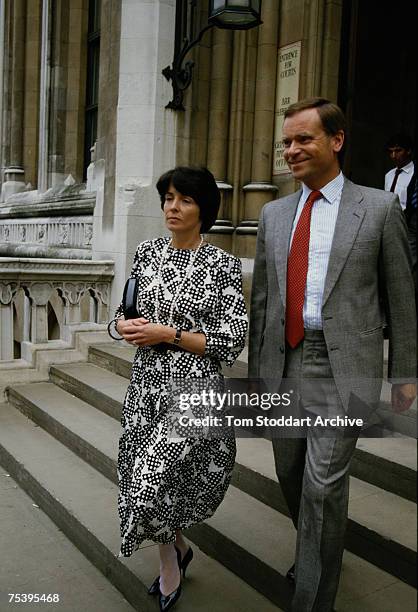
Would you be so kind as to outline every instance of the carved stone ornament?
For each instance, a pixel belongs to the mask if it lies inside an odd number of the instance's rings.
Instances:
[[[22,283],[26,288],[29,296],[37,306],[45,306],[48,302],[50,297],[53,290],[52,284],[45,282],[34,282],[32,283]]]
[[[69,232],[69,223],[59,224],[58,235],[58,240],[59,244],[68,244]]]
[[[38,226],[37,231],[37,239],[39,243],[45,243],[47,238],[47,228],[46,224],[42,224]]]
[[[87,246],[91,246],[92,242],[93,232],[93,228],[92,224],[88,223],[87,225],[87,222],[84,226],[84,245]]]
[[[97,297],[100,298],[101,302],[106,305],[108,304],[109,296],[109,284],[107,283],[97,283],[95,288],[93,289]]]
[[[5,306],[11,303],[19,287],[17,282],[12,282],[7,284],[3,283],[0,283],[0,303]]]
[[[61,291],[63,299],[67,302],[72,305],[79,305],[81,298],[85,291],[86,287],[84,283],[73,283],[65,282],[62,286]]]

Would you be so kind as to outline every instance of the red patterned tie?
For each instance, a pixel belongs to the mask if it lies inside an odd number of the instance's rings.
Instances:
[[[303,308],[305,297],[305,292],[308,268],[309,247],[310,237],[310,225],[312,208],[315,201],[323,197],[320,191],[312,191],[305,203],[294,233],[287,263],[287,284],[286,307],[286,340],[291,347],[295,348],[304,337]]]

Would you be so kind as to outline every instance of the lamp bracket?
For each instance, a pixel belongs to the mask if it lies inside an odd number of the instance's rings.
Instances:
[[[200,42],[204,34],[216,24],[211,23],[201,30],[196,39],[190,42],[186,37],[184,44],[178,56],[174,58],[172,66],[168,66],[162,70],[162,73],[167,80],[172,82],[173,92],[173,99],[167,104],[165,108],[184,111],[183,98],[185,90],[190,86],[192,80],[194,61],[188,61],[182,66],[186,56],[194,46]]]

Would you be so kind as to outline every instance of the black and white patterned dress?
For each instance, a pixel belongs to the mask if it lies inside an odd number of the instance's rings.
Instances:
[[[228,487],[234,463],[236,449],[233,435],[218,438],[193,436],[174,439],[170,436],[170,423],[167,414],[172,380],[178,378],[185,380],[212,378],[223,379],[220,372],[221,362],[231,365],[244,347],[247,324],[246,310],[242,292],[241,265],[239,259],[207,243],[201,246],[193,266],[174,307],[173,325],[185,331],[202,332],[206,335],[206,350],[203,356],[185,351],[158,352],[151,347],[139,347],[135,355],[130,383],[125,398],[122,417],[123,433],[119,442],[118,472],[120,492],[118,502],[122,541],[120,555],[129,557],[145,539],[160,543],[174,542],[176,529],[185,529],[210,517],[221,502]],[[150,321],[156,322],[155,310],[158,268],[164,248],[170,240],[165,237],[141,243],[136,251],[131,276],[139,278],[138,312]],[[159,319],[162,324],[168,324],[170,305],[185,274],[193,251],[186,249],[176,249],[170,246],[162,270],[162,281],[159,293]],[[119,308],[115,316],[122,314]]]

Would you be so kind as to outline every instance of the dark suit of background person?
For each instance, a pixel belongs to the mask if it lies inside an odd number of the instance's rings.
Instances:
[[[327,412],[343,415],[350,409],[350,393],[353,380],[360,382],[355,392],[371,405],[379,399],[383,366],[383,340],[382,325],[386,317],[390,332],[389,377],[404,381],[392,387],[393,408],[398,411],[409,409],[416,393],[416,324],[413,289],[405,222],[397,196],[387,192],[355,185],[340,174],[338,156],[344,142],[344,118],[339,108],[324,100],[315,99],[298,103],[287,110],[283,128],[284,155],[295,178],[304,182],[304,193],[337,183],[342,189],[334,231],[325,225],[321,231],[333,233],[322,298],[319,304],[320,329],[304,330],[306,316],[300,316],[303,338],[294,349],[285,341],[291,315],[287,297],[292,293],[287,285],[289,277],[288,262],[290,239],[298,206],[303,206],[301,191],[266,204],[260,218],[253,278],[250,331],[249,376],[254,378],[275,379],[277,388],[284,378],[293,378],[299,391],[302,381],[312,377],[327,381]],[[348,469],[359,431],[355,430],[345,436],[338,432],[311,427],[302,438],[272,438],[276,469],[294,524],[298,531],[296,550],[296,584],[292,610],[326,612],[332,610],[339,582],[348,505]],[[299,408],[307,414],[324,414],[323,398],[309,397],[309,390],[308,397],[303,396]],[[338,119],[329,125],[319,112],[330,110]],[[387,312],[382,312],[380,295],[385,288]],[[313,109],[297,110],[304,104],[317,104]],[[313,253],[308,268],[318,255]]]

